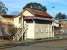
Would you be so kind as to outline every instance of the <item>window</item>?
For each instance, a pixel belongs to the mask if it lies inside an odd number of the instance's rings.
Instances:
[[[33,20],[29,19],[31,20],[27,20],[26,19],[27,23],[33,23]]]
[[[35,22],[38,23],[43,24],[47,24],[51,23],[51,21],[45,20],[41,20],[35,19]]]

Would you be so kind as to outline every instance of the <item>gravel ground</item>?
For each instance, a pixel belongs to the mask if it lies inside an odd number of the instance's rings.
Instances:
[[[55,41],[48,41],[44,42],[34,43],[31,44],[27,43],[24,45],[22,44],[19,46],[10,47],[1,49],[0,50],[67,50],[67,40],[59,40]]]

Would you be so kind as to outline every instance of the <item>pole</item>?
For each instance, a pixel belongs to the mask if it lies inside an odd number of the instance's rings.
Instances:
[[[53,20],[53,37],[54,35],[54,18]]]

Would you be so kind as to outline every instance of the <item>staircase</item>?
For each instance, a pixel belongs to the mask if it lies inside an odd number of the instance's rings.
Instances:
[[[24,28],[17,28],[17,33],[13,36],[13,40],[19,41],[22,36],[22,40],[23,39],[27,30],[27,29],[26,25]]]

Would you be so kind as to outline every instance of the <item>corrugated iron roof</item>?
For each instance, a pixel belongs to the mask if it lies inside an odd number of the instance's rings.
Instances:
[[[31,8],[26,8],[23,12],[26,10],[28,10],[28,11],[36,16],[46,18],[51,18],[53,17],[49,15],[46,11],[44,12],[45,11],[38,10]]]
[[[1,15],[2,17],[7,18],[14,18],[18,16],[14,15],[3,15],[5,14]]]

